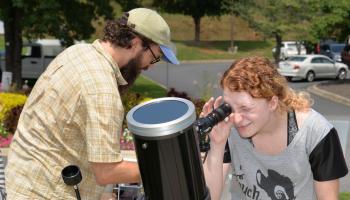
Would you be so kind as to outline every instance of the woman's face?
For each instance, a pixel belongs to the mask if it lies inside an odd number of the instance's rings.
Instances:
[[[272,102],[262,98],[253,98],[249,93],[245,92],[232,92],[224,88],[223,97],[224,95],[224,101],[229,104],[234,111],[233,121],[237,130],[241,137],[245,138],[249,138],[264,130],[264,129],[269,123],[272,115],[276,107]]]

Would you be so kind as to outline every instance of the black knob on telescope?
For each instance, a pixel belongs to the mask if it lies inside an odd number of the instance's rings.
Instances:
[[[69,165],[64,168],[61,173],[64,183],[70,186],[73,186],[76,194],[77,200],[79,200],[81,199],[78,187],[78,184],[81,182],[82,178],[82,176],[79,167],[74,165]]]

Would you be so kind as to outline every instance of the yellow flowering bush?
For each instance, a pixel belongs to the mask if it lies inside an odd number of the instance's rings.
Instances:
[[[127,126],[126,119],[127,112],[128,112],[135,106],[139,104],[153,99],[149,97],[146,97],[138,93],[129,91],[126,93],[125,93],[121,96],[123,104],[125,111],[125,116],[123,123],[123,129],[121,133],[120,142],[120,148],[123,150],[133,150],[134,148],[133,140],[132,135],[128,129]]]
[[[10,93],[0,93],[0,147],[5,147],[9,146],[12,140],[13,134],[14,133],[17,126],[18,119],[21,112],[23,106],[27,98],[28,97],[22,94]]]
[[[5,120],[6,114],[14,108],[18,106],[23,106],[26,101],[27,98],[28,97],[22,94],[10,93],[0,93],[0,122],[2,122]]]

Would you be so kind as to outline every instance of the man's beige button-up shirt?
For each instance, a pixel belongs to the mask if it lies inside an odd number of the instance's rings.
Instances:
[[[88,162],[118,162],[122,160],[120,152],[119,139],[124,115],[124,111],[117,86],[126,83],[121,74],[117,65],[113,60],[110,54],[103,49],[98,39],[92,44],[78,44],[67,49],[55,58],[36,83],[23,109],[10,151],[6,171],[6,185],[9,199],[76,199],[73,187],[65,185],[61,177],[61,170],[68,165],[76,165],[80,167],[83,179],[79,186],[82,199],[98,199],[104,187],[97,185],[92,171]]]

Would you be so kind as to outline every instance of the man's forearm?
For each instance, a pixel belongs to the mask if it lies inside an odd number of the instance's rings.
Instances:
[[[91,163],[92,168],[95,175],[96,181],[99,185],[113,184],[120,183],[136,183],[141,181],[140,179],[140,175],[138,165],[136,162],[122,161],[123,162],[113,163]]]

